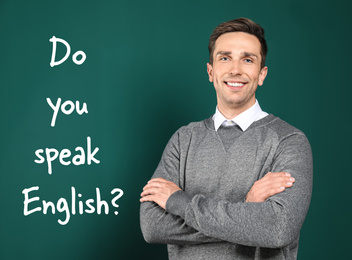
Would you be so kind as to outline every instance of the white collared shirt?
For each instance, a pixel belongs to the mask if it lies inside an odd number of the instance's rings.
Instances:
[[[216,111],[212,118],[214,121],[215,130],[217,131],[222,124],[226,121],[232,121],[236,124],[244,131],[254,122],[259,120],[263,118],[269,114],[265,112],[260,108],[258,101],[256,100],[255,104],[251,107],[240,114],[234,118],[229,120],[230,119],[225,118],[218,109],[216,106]]]

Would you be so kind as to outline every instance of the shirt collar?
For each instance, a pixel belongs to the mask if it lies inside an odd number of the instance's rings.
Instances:
[[[251,107],[240,114],[234,118],[229,120],[235,121],[234,122],[244,131],[254,122],[268,115],[268,113],[262,111],[262,110],[259,105],[259,102],[256,100],[255,104]],[[227,121],[230,119],[225,118],[218,109],[216,106],[216,110],[215,113],[212,118],[214,121],[214,126],[216,131],[218,130],[220,126],[225,122],[223,121]]]

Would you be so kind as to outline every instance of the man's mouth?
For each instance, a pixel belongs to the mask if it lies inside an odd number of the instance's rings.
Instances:
[[[235,82],[225,82],[226,84],[232,87],[241,87],[245,85],[245,83]]]
[[[246,84],[246,82],[233,82],[225,81],[225,83],[230,90],[235,90],[233,91],[241,90]]]

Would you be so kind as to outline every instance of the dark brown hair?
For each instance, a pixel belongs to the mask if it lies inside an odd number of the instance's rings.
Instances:
[[[223,34],[231,32],[244,32],[255,36],[259,41],[261,45],[261,51],[260,53],[262,58],[261,63],[261,68],[265,67],[265,62],[267,51],[267,46],[266,41],[264,37],[264,29],[259,25],[247,18],[239,18],[234,20],[222,23],[215,28],[210,37],[208,46],[209,50],[210,58],[209,63],[212,64],[213,62],[213,54],[216,40]]]

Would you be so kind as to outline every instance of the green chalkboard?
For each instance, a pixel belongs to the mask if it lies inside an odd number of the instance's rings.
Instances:
[[[207,118],[215,111],[216,101],[212,84],[208,82],[206,71],[208,39],[212,31],[219,23],[239,17],[248,17],[265,27],[269,50],[267,60],[269,71],[264,85],[257,91],[257,97],[263,110],[280,117],[305,132],[311,142],[314,158],[314,187],[311,207],[301,232],[299,259],[348,259],[352,215],[350,185],[352,180],[349,162],[351,139],[350,73],[352,56],[351,5],[346,1],[187,1],[183,0],[129,1],[23,1],[5,1],[0,1],[0,99],[1,127],[0,186],[2,207],[0,215],[0,259],[167,259],[166,245],[147,245],[142,236],[139,224],[139,201],[141,190],[155,169],[168,139],[180,126]]]

